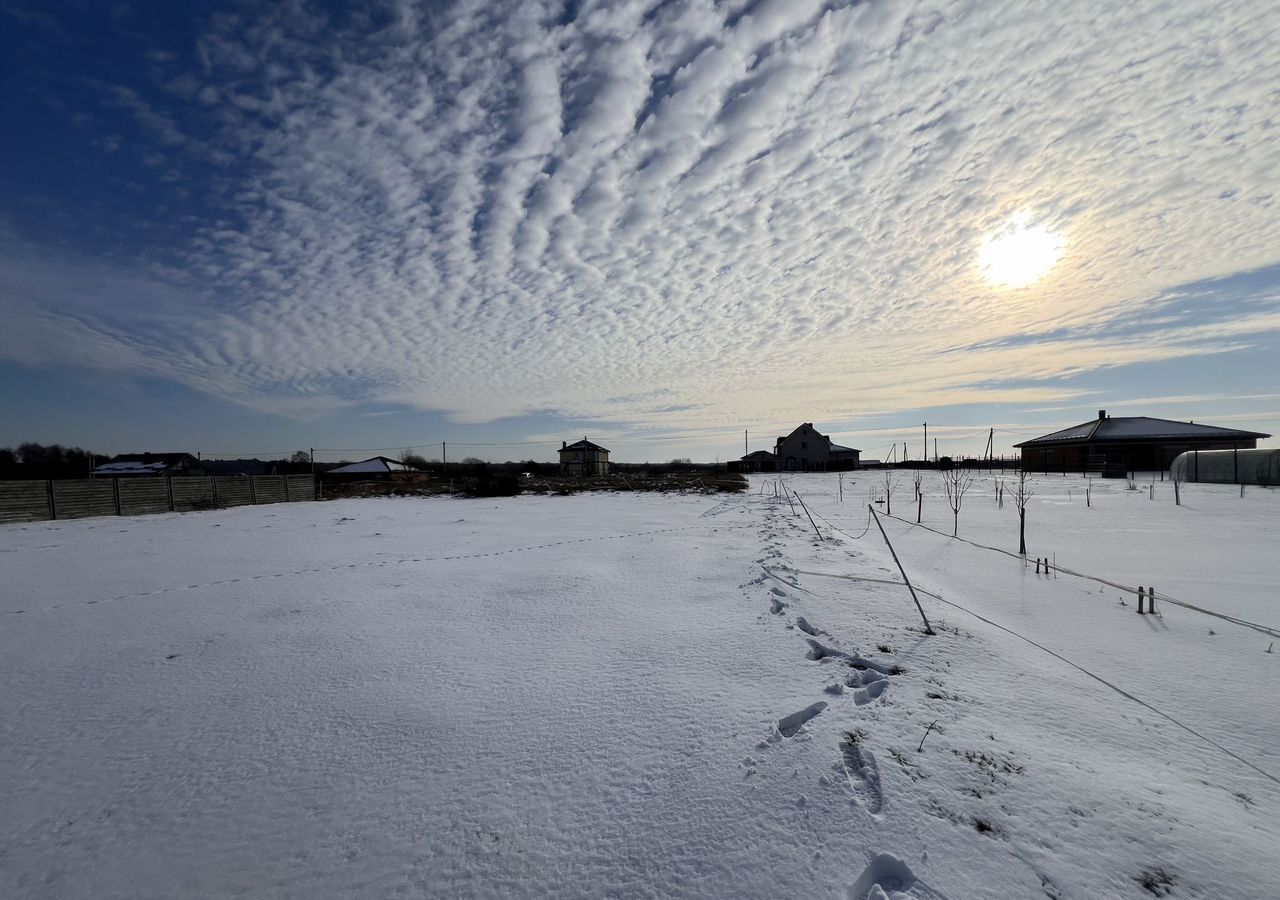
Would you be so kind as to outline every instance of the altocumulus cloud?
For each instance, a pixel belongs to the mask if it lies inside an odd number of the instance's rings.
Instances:
[[[1108,334],[1107,322],[1161,309],[1174,286],[1276,263],[1280,232],[1274,189],[1280,158],[1277,124],[1280,8],[1271,4],[902,2],[518,2],[388,5],[335,18],[305,4],[270,4],[208,19],[182,71],[163,47],[151,52],[178,115],[168,114],[126,84],[102,84],[103,103],[132,114],[154,143],[147,166],[208,166],[222,205],[206,208],[174,239],[106,260],[39,241],[12,222],[3,228],[4,356],[32,363],[69,362],[172,378],[259,408],[298,412],[374,400],[442,410],[465,422],[546,410],[621,425],[668,428],[789,419],[801,405],[837,421],[882,408],[1063,398],[1053,379],[1093,367],[1237,349],[1258,331],[1279,329],[1275,301],[1212,315],[1213,324],[1172,319],[1141,336]],[[1041,283],[1005,291],[983,281],[976,258],[983,238],[1019,212],[1065,236],[1067,254]]]

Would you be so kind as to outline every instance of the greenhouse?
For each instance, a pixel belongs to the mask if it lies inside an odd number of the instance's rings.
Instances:
[[[1172,479],[1189,482],[1257,484],[1262,485],[1280,485],[1280,449],[1242,449],[1235,450],[1191,451],[1180,454],[1173,462],[1170,469]]]

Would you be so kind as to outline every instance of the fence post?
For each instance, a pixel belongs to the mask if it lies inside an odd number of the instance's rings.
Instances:
[[[112,477],[113,491],[113,497],[115,510],[115,514],[118,516],[122,515],[121,508],[119,481],[118,477]]]
[[[1137,614],[1144,614],[1145,587],[1140,585],[1138,589],[1138,605]]]
[[[212,500],[214,508],[218,507],[217,485],[214,476],[210,476],[209,478],[212,496]]]
[[[256,497],[255,476],[251,474],[249,477],[249,486],[250,490],[251,504],[256,505],[257,501]]]
[[[926,635],[936,635],[932,628],[905,571],[892,546],[873,506],[869,504],[868,508],[871,515],[874,519],[890,551],[892,556],[900,571],[915,603],[924,623]]]
[[[51,479],[46,479],[46,489],[48,507],[51,521],[57,519],[56,501]]]
[[[174,512],[174,502],[172,484],[172,476],[166,475],[167,498],[168,502],[169,511]]]
[[[1155,615],[1155,596],[1156,592],[1153,586],[1148,588],[1148,612]]]

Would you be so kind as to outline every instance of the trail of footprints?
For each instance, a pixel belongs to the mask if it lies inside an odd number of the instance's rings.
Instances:
[[[885,697],[896,668],[834,647],[822,640],[831,636],[805,617],[797,615],[789,625],[804,634],[807,647],[804,658],[816,662],[833,660],[840,664],[842,675],[823,689],[832,698],[848,695],[858,708]],[[850,731],[840,745],[838,757],[833,765],[833,777],[822,777],[822,783],[846,783],[857,802],[872,815],[878,815],[886,805],[878,763],[872,751],[862,744],[860,732]],[[796,598],[786,587],[796,587],[794,576],[784,579],[780,574],[790,571],[779,535],[783,526],[775,506],[767,512],[759,535],[763,544],[762,553],[755,561],[764,570],[742,588],[749,598],[756,586],[764,587],[770,615],[784,617]],[[817,701],[778,720],[772,735],[757,746],[759,750],[801,734],[806,724],[828,710],[831,701]]]

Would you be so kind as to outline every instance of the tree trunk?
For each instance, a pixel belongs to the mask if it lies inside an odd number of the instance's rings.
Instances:
[[[953,536],[958,536],[958,511],[953,511]]]
[[[1020,555],[1025,556],[1027,552],[1025,544],[1025,508],[1019,510],[1020,524]]]
[[[922,498],[922,493],[918,492],[917,495],[918,510],[917,511],[917,524],[921,524]]]

